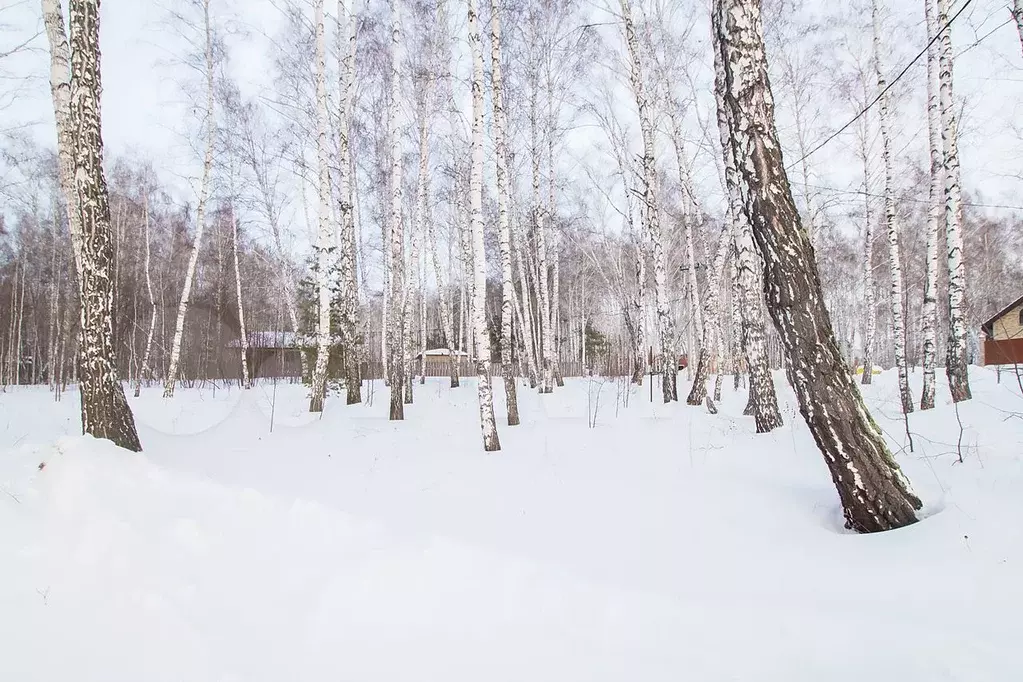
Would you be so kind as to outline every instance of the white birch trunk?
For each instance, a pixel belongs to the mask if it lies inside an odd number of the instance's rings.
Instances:
[[[328,111],[326,85],[326,52],[324,18],[324,0],[316,0],[315,11],[315,63],[317,143],[318,236],[316,245],[317,265],[316,281],[317,299],[317,352],[311,387],[310,412],[322,412],[324,407],[331,340],[331,291],[330,282],[333,276],[331,251],[333,246],[330,219],[330,203],[331,193],[328,160]]]
[[[77,198],[74,189],[74,141],[70,118],[71,76],[70,51],[64,26],[63,14],[60,0],[41,0],[45,29],[50,49],[50,82],[58,139],[58,170],[60,183],[65,200],[76,272],[81,273],[81,218],[76,202]]]
[[[204,74],[206,89],[206,98],[203,125],[205,129],[206,142],[197,208],[196,232],[189,259],[183,288],[178,308],[168,370],[164,385],[163,398],[173,397],[178,372],[185,322],[205,227],[206,210],[212,171],[215,136],[213,39],[209,8],[210,0],[202,0],[204,28],[205,37]]]
[[[483,85],[484,71],[481,38],[478,22],[478,11],[477,0],[468,0],[468,33],[472,64],[471,90],[472,94],[472,120],[470,186],[469,193],[473,255],[474,294],[475,302],[473,312],[477,351],[476,365],[477,369],[479,405],[484,450],[489,452],[500,450],[492,393],[490,360],[490,342],[487,330],[485,305],[486,269],[482,207],[483,159],[483,132],[484,114]]]
[[[889,119],[888,96],[885,90],[887,84],[882,68],[878,0],[872,0],[872,13],[874,64],[879,96],[879,117],[885,175],[884,204],[888,243],[891,299],[894,351],[903,414],[912,413],[914,406],[908,382],[908,371],[906,357],[906,336],[903,305],[903,288],[897,224],[896,220],[894,174],[891,157],[891,135]]]
[[[157,305],[153,290],[151,268],[151,248],[150,225],[149,194],[148,187],[143,197],[144,209],[144,238],[145,242],[144,253],[144,264],[147,292],[151,308],[150,322],[141,366],[137,380],[135,391],[135,397],[139,397],[140,393],[142,377],[144,375],[151,377],[152,373],[150,366],[151,353],[157,318]]]
[[[687,277],[690,290],[690,300],[694,322],[693,330],[695,336],[702,344],[704,337],[704,321],[698,282],[693,223],[696,217],[696,209],[692,183],[688,168],[688,163],[683,144],[681,121],[677,113],[672,109],[670,116],[672,127],[672,141],[676,155],[683,198],[682,220],[685,240]]]
[[[338,134],[338,186],[339,204],[336,248],[339,259],[339,272],[342,302],[340,325],[344,358],[344,373],[347,405],[361,403],[361,381],[358,331],[359,303],[357,269],[358,265],[357,242],[354,217],[353,178],[354,171],[350,140],[351,119],[354,101],[354,83],[357,41],[356,37],[357,23],[349,3],[354,0],[337,0],[340,104]]]
[[[662,361],[662,394],[665,403],[677,400],[676,378],[677,374],[677,354],[674,342],[674,326],[667,294],[665,252],[660,225],[656,195],[656,164],[654,154],[654,132],[644,88],[640,52],[628,0],[620,0],[623,17],[626,41],[630,58],[630,79],[639,114],[643,143],[642,165],[644,186],[644,200],[643,213],[647,222],[654,268],[655,300],[658,325],[659,349]]]
[[[877,313],[875,306],[873,263],[874,226],[872,210],[871,194],[869,136],[870,131],[868,119],[864,117],[861,145],[864,185],[864,263],[863,267],[864,277],[864,313],[863,372],[861,378],[861,385],[868,385],[872,383],[873,356],[875,343]],[[863,98],[867,98],[866,87]]]
[[[498,195],[498,217],[502,282],[501,335],[501,356],[503,380],[506,396],[508,426],[514,426],[520,423],[518,412],[515,373],[512,361],[513,291],[511,244],[511,231],[509,218],[510,186],[508,174],[505,137],[507,124],[504,106],[502,77],[500,12],[497,0],[491,0],[491,76],[493,92],[494,125],[493,129],[495,148]]]
[[[965,289],[966,283],[962,228],[963,222],[957,135],[957,124],[953,94],[953,57],[950,27],[941,32],[940,41],[939,79],[940,87],[940,108],[944,154],[945,184],[945,220],[948,276],[949,318],[949,334],[946,369],[953,401],[958,402],[971,398],[967,360],[967,330],[965,318]],[[947,26],[950,0],[938,0],[938,22],[941,27]]]
[[[726,85],[725,65],[719,52],[715,51],[714,59],[715,75],[715,92],[719,138],[723,152],[723,178],[727,197],[726,220],[734,221],[733,232],[736,250],[737,280],[740,298],[741,343],[749,375],[749,395],[744,415],[754,417],[757,433],[767,433],[782,425],[783,421],[778,406],[773,377],[770,370],[764,319],[762,309],[763,283],[752,225],[744,211],[740,176],[731,140],[728,110],[725,99]]]
[[[534,224],[536,239],[537,290],[539,295],[539,319],[538,330],[541,349],[541,377],[539,389],[540,393],[552,393],[554,384],[554,349],[551,326],[552,310],[549,282],[546,223],[546,214],[540,202],[540,173],[541,163],[537,114],[537,94],[539,83],[534,72],[531,94],[530,114],[532,157],[532,197]]]
[[[388,110],[388,136],[391,158],[389,229],[390,251],[389,291],[390,295],[387,342],[390,398],[390,420],[404,420],[404,385],[405,381],[403,301],[405,293],[404,262],[404,233],[401,218],[402,190],[402,162],[398,121],[400,93],[399,47],[400,41],[400,26],[398,14],[398,0],[391,0],[390,7],[391,14],[390,99]]]
[[[248,343],[242,294],[242,281],[239,264],[238,224],[233,199],[230,206],[230,218],[232,226],[232,238],[233,262],[235,273],[236,294],[239,322],[239,335],[241,347],[241,361],[243,377],[243,389],[251,388],[251,381],[248,363]]]
[[[418,128],[419,142],[419,162],[409,261],[408,284],[405,293],[403,316],[405,321],[407,338],[405,347],[406,377],[404,392],[404,402],[410,405],[413,401],[413,351],[416,347],[416,330],[413,324],[413,309],[417,300],[416,287],[420,285],[419,273],[420,245],[422,237],[425,233],[428,207],[429,183],[429,130],[431,109],[430,102],[430,76],[424,86],[425,91],[420,107]],[[420,286],[418,295],[422,297],[422,290]]]
[[[935,396],[935,371],[937,347],[937,325],[938,246],[939,228],[943,215],[943,201],[944,176],[939,97],[939,47],[935,38],[938,30],[934,0],[924,0],[927,34],[929,45],[927,49],[927,105],[930,176],[928,203],[923,311],[923,385],[920,409],[933,409]]]

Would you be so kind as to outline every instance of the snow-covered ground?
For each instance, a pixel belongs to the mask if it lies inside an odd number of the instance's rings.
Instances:
[[[706,680],[968,682],[1023,680],[1023,456],[1023,400],[1013,377],[973,368],[974,400],[960,406],[964,463],[957,463],[958,422],[941,384],[938,409],[909,417],[916,452],[907,452],[893,373],[884,373],[865,391],[868,402],[926,507],[921,524],[889,533],[861,537],[842,530],[836,491],[780,374],[785,428],[759,437],[741,412],[746,398],[727,385],[718,416],[700,408],[650,403],[647,385],[626,396],[621,383],[576,379],[549,397],[520,389],[521,427],[500,429],[501,453],[482,453],[474,385],[451,390],[441,378],[418,388],[404,423],[388,423],[386,390],[378,382],[373,404],[349,407],[334,397],[320,420],[308,415],[303,387],[261,385],[252,390],[182,390],[165,402],[156,386],[132,401],[145,452],[139,456],[79,435],[77,395],[70,390],[59,403],[43,388],[10,388],[0,395],[0,679],[16,682],[407,681],[521,682]],[[504,416],[503,391],[497,382],[498,414]]]

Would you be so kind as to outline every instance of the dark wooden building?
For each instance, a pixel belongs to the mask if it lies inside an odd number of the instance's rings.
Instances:
[[[983,324],[981,328],[984,334],[983,345],[983,365],[997,365],[1023,363],[1023,297],[1020,297],[1000,311]]]

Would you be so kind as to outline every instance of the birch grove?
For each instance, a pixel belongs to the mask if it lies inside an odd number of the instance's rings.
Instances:
[[[108,215],[86,217],[77,185],[99,183],[71,116],[93,117],[73,96],[75,55],[59,0],[39,0],[55,135],[0,134],[0,385],[45,382],[57,400],[68,387],[94,380],[79,358],[108,343],[111,374],[128,382],[126,401],[163,391],[301,383],[311,410],[376,409],[383,385],[390,419],[415,421],[438,395],[429,385],[477,391],[485,449],[499,449],[494,412],[506,410],[509,426],[537,418],[531,406],[567,401],[581,380],[594,390],[619,379],[614,414],[631,401],[671,403],[683,389],[688,403],[744,412],[737,423],[763,434],[783,424],[782,380],[795,386],[797,399],[822,403],[829,390],[842,405],[828,413],[851,428],[829,435],[822,415],[802,409],[823,451],[860,447],[871,476],[885,477],[887,455],[860,427],[870,421],[843,382],[897,381],[903,413],[913,411],[912,375],[921,369],[921,410],[969,399],[972,365],[993,364],[987,319],[1017,298],[1023,236],[1015,213],[1012,115],[983,109],[1000,94],[982,81],[956,96],[953,66],[974,70],[984,49],[1004,55],[991,74],[1020,57],[997,43],[1022,16],[1017,2],[990,39],[983,31],[953,53],[952,36],[971,15],[947,0],[925,0],[923,8],[870,0],[815,7],[717,0],[711,22],[687,0],[651,4],[617,0],[595,9],[581,0],[502,2],[275,0],[257,38],[236,32],[234,18],[251,19],[248,6],[228,9],[211,0],[190,0],[153,11],[171,30],[156,71],[184,94],[166,105],[173,151],[126,150],[121,130],[104,165]],[[855,528],[905,523],[913,498],[888,487],[893,516],[871,521],[850,487],[843,494]],[[105,309],[82,305],[90,276],[87,249],[106,266],[111,298]],[[820,358],[805,359],[810,333],[822,335]],[[84,243],[90,230],[108,235],[109,247]],[[781,228],[799,220],[810,245]],[[777,155],[796,184],[784,191]],[[95,331],[109,309],[110,341]],[[760,86],[767,68],[778,100]],[[75,2],[75,17],[87,16],[93,4]]]

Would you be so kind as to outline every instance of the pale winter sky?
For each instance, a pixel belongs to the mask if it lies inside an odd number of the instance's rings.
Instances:
[[[104,137],[109,156],[139,151],[154,159],[164,180],[187,191],[184,178],[193,174],[194,158],[184,137],[189,121],[179,86],[181,67],[172,63],[181,46],[166,22],[167,8],[175,6],[175,0],[103,0],[101,30]],[[1023,135],[1013,131],[1023,103],[1023,59],[1020,42],[1004,0],[974,0],[956,24],[956,95],[965,102],[960,145],[964,184],[971,193],[982,192],[982,202],[1023,207],[1023,183],[1019,178],[1023,164]],[[230,38],[231,70],[248,95],[269,89],[272,67],[267,35],[273,35],[281,17],[272,0],[223,0],[234,25],[245,27],[245,34]],[[45,36],[40,33],[30,54],[0,62],[4,88],[13,83],[12,76],[33,77],[8,108],[1,110],[2,130],[33,122],[32,135],[49,146],[55,138],[47,79]],[[926,120],[923,106],[924,62],[922,58],[900,85],[896,149],[905,160],[924,161],[926,152]],[[883,0],[898,28],[894,33],[888,73],[895,74],[924,46],[923,3],[918,0]],[[812,168],[818,185],[841,190],[857,189],[859,166],[851,154],[856,139],[852,129],[812,157]],[[39,0],[0,0],[0,54],[42,30]],[[572,137],[561,164],[570,173],[577,160],[588,158],[599,132],[583,126]],[[835,129],[850,117],[851,105],[819,103],[818,127]],[[708,195],[718,196],[716,172],[708,162],[697,174]],[[824,198],[838,206],[860,201],[855,195],[841,194],[821,189]],[[809,2],[809,15],[831,10],[837,5],[818,0]],[[786,137],[785,96],[779,94],[779,123]],[[706,47],[708,38],[702,19],[692,37]],[[608,19],[603,0],[594,0],[593,17]],[[608,41],[619,41],[616,26],[599,28]],[[799,157],[791,150],[785,158],[791,164]],[[672,164],[671,149],[663,148],[662,152]]]

